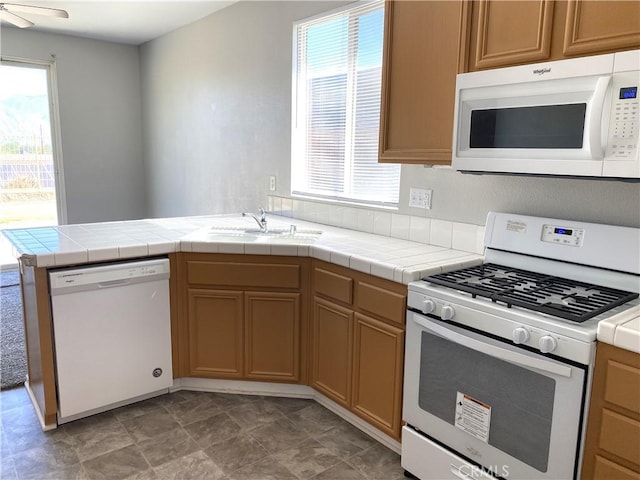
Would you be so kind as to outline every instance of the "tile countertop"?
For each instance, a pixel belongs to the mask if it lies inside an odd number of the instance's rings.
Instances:
[[[212,227],[257,228],[253,219],[234,214],[225,215],[153,219],[3,230],[3,235],[13,244],[15,257],[22,257],[27,264],[39,267],[54,267],[162,255],[174,252],[186,252],[305,256],[319,259],[400,283],[406,284],[424,276],[482,263],[482,255],[471,252],[308,222],[296,219],[271,215],[267,218],[269,229],[287,229],[294,224],[299,230],[308,229],[323,231],[317,239],[297,238],[275,241],[261,238],[259,242],[224,237],[224,241],[211,234]],[[476,244],[476,239],[469,239],[471,244]],[[482,250],[476,245],[475,251]]]
[[[627,316],[618,320],[614,319],[606,320],[601,321],[598,325],[597,337],[598,341],[610,344],[614,346],[635,352],[640,354],[640,306],[635,308],[636,317],[631,319]]]

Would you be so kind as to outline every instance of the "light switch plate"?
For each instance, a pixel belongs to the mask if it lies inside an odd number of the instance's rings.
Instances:
[[[269,178],[269,190],[273,192],[274,191],[276,191],[276,177],[275,175],[271,175]]]

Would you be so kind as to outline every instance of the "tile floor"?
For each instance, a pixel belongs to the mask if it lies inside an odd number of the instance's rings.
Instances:
[[[1,422],[0,475],[1,480],[26,479],[108,479],[289,480],[362,480],[366,479],[397,480],[404,478],[399,456],[312,400],[180,391],[63,425],[51,432],[42,432],[24,387],[0,393]]]

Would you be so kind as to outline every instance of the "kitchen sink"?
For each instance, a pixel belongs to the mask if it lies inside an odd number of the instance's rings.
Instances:
[[[271,228],[264,232],[256,228],[252,228],[225,226],[212,226],[207,232],[207,237],[219,242],[235,242],[248,243],[252,242],[279,243],[289,243],[293,244],[303,242],[312,242],[318,239],[323,231],[308,229],[298,229],[294,226],[287,228]]]

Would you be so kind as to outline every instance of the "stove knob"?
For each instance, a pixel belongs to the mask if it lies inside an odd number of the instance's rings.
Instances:
[[[557,340],[553,337],[549,335],[546,335],[539,338],[539,348],[542,353],[549,353],[555,350],[557,346]]]
[[[452,319],[455,315],[455,311],[453,307],[450,305],[444,305],[441,310],[441,314],[440,315],[443,320],[448,320]]]
[[[423,302],[422,311],[424,314],[428,314],[433,312],[434,311],[436,306],[435,302],[431,299],[425,299]]]
[[[528,330],[525,329],[527,328],[521,327],[517,327],[513,332],[512,336],[514,344],[522,344],[527,342],[530,336]]]

